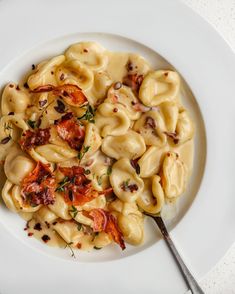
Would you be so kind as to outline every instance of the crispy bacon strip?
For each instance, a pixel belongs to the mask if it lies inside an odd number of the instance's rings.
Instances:
[[[35,168],[28,176],[23,179],[22,183],[22,187],[21,194],[24,198],[26,202],[27,202],[32,206],[36,206],[40,204],[46,205],[53,204],[55,200],[54,194],[55,186],[55,178],[51,171],[50,170],[49,165],[46,165],[40,162],[38,162]]]
[[[93,231],[95,232],[99,232],[103,231],[107,233],[117,244],[119,244],[123,251],[126,247],[124,241],[123,236],[119,228],[115,217],[110,213],[109,212],[102,209],[93,209],[89,212],[89,216],[93,219],[94,224],[93,227]]]
[[[93,227],[93,231],[96,232],[100,232],[104,231],[107,225],[107,220],[108,220],[106,212],[102,209],[93,209],[89,212],[89,216],[93,219],[94,224]]]
[[[51,92],[54,94],[52,95],[57,95],[65,99],[69,99],[68,103],[69,102],[71,103],[75,106],[80,106],[87,102],[87,98],[86,97],[83,93],[81,89],[76,85],[70,84],[66,84],[58,86],[54,86],[49,84],[47,85],[40,86],[31,91],[32,92],[34,93]]]
[[[105,230],[105,232],[109,234],[116,243],[119,244],[123,251],[126,247],[124,241],[123,236],[118,226],[116,218],[112,215],[113,214],[108,213],[108,219],[107,224]]]
[[[70,147],[74,149],[79,151],[82,147],[84,141],[85,135],[85,127],[82,125],[78,124],[74,118],[72,113],[67,113],[66,115],[62,116],[61,120],[56,122],[56,127],[58,135],[69,144]]]
[[[138,92],[140,87],[142,83],[144,78],[143,75],[133,74],[128,74],[128,75],[124,77],[123,82],[123,84],[130,87],[133,91]]]
[[[48,143],[50,138],[50,128],[45,128],[47,129],[37,129],[34,131],[28,130],[22,134],[22,136],[19,142],[20,145],[23,150],[29,150],[38,146],[44,145]]]
[[[68,182],[64,187],[64,192],[62,192],[64,196],[66,202],[70,204],[71,205],[82,205],[90,201],[99,196],[99,193],[95,190],[93,188],[91,184],[90,180],[87,179],[84,173],[85,172],[84,168],[78,166],[74,166],[70,168],[65,167],[63,168],[59,168],[60,171],[68,178]]]

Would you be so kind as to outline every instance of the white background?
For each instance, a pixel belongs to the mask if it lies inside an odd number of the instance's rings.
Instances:
[[[211,24],[222,36],[229,44],[235,53],[235,0],[181,0],[194,10]],[[206,294],[235,294],[235,243],[226,255],[207,275],[203,280],[201,284]]]

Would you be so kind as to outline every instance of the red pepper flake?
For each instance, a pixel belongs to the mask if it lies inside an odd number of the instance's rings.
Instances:
[[[76,246],[78,249],[81,249],[82,245],[81,243],[77,243]]]
[[[30,232],[28,234],[29,237],[33,236],[33,234],[34,233]]]
[[[70,147],[76,150],[80,151],[82,147],[84,141],[85,135],[85,127],[77,122],[74,117],[72,113],[68,113],[63,116],[62,117],[60,121],[56,121],[56,129],[58,134],[60,138],[64,140],[68,143]]]
[[[48,235],[44,235],[40,238],[46,243],[51,239]]]
[[[45,223],[48,229],[50,228],[50,225],[46,220]]]
[[[9,112],[8,115],[14,115],[16,113],[12,112]]]
[[[167,72],[163,74],[165,75],[164,76],[168,77],[166,76],[168,76],[168,72]]]
[[[26,81],[24,84],[24,88],[29,89],[28,83]]]
[[[133,91],[138,92],[140,87],[142,83],[144,78],[143,75],[132,74],[128,74],[123,80],[123,84],[130,87]]]
[[[167,136],[173,140],[174,144],[178,144],[179,140],[179,139],[176,133],[174,132],[164,132]]]
[[[83,48],[83,52],[87,53],[88,51],[89,50],[85,48],[84,50]]]
[[[41,231],[42,230],[41,225],[40,223],[36,223],[34,226],[34,230]]]
[[[17,84],[16,90],[20,90],[19,84],[18,86]]]
[[[49,143],[50,135],[50,128],[42,129],[39,128],[39,129],[33,131],[29,130],[28,130],[23,133],[21,138],[19,142],[20,145],[23,150],[29,150],[38,146],[44,145]]]
[[[54,73],[55,72],[51,71],[51,75],[54,75]]]
[[[57,221],[56,221],[52,223],[52,225],[56,225],[57,223]]]
[[[10,84],[9,87],[12,88],[15,86],[12,84]]]
[[[114,113],[118,112],[118,108],[114,108],[113,111]]]
[[[55,190],[55,178],[51,171],[50,170],[49,165],[46,165],[40,162],[38,162],[35,168],[28,176],[24,178],[22,182],[22,186],[21,195],[22,195],[25,202],[34,207],[41,204],[45,205],[54,204],[55,200],[54,192]]]
[[[153,118],[148,116],[147,118],[146,116],[145,125],[144,123],[145,128],[151,128],[155,129],[156,128],[156,124],[154,119]]]

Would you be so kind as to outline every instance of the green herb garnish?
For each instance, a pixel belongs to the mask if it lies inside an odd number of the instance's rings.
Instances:
[[[84,157],[85,153],[87,153],[90,148],[90,146],[84,146],[80,152],[78,154],[78,159],[80,160]]]
[[[106,175],[107,174],[102,174],[102,175],[97,177],[97,182],[100,187],[102,184],[102,177]]]
[[[78,223],[77,226],[78,231],[81,231],[82,229],[82,224],[80,223]]]
[[[38,123],[36,121],[28,120],[27,122],[29,126],[33,129],[37,128],[36,127],[36,123]]]
[[[94,116],[94,112],[93,108],[89,105],[86,110],[85,114],[82,116],[77,118],[80,119],[86,120],[91,123],[95,123]]]
[[[88,175],[92,172],[88,169],[83,172],[87,175]]]
[[[110,176],[112,172],[112,166],[108,166],[107,171],[107,175]]]
[[[128,179],[121,184],[123,185],[121,185],[123,190],[128,190],[129,186],[130,179]]]
[[[99,250],[102,249],[102,248],[95,246],[94,247],[95,250]]]
[[[69,249],[71,253],[71,257],[76,258],[75,254],[71,246],[73,243],[74,242],[69,242],[71,243],[67,243],[65,247],[64,248],[64,249],[69,248]]]
[[[70,183],[70,180],[66,175],[63,180],[60,182],[59,183],[59,184],[55,191],[58,192],[64,192],[65,190],[65,186]]]
[[[68,211],[72,213],[70,214],[74,214],[71,216],[74,218],[76,218],[76,217],[78,213],[78,211],[76,207],[72,205],[70,210]]]

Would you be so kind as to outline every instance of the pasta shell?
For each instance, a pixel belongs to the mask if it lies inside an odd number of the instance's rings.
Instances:
[[[179,93],[180,85],[180,80],[179,76],[176,72],[167,70],[157,70],[159,71],[152,72],[146,75],[140,87],[139,93],[139,97],[143,104],[147,106],[156,106],[164,102],[169,101],[175,101]]]

